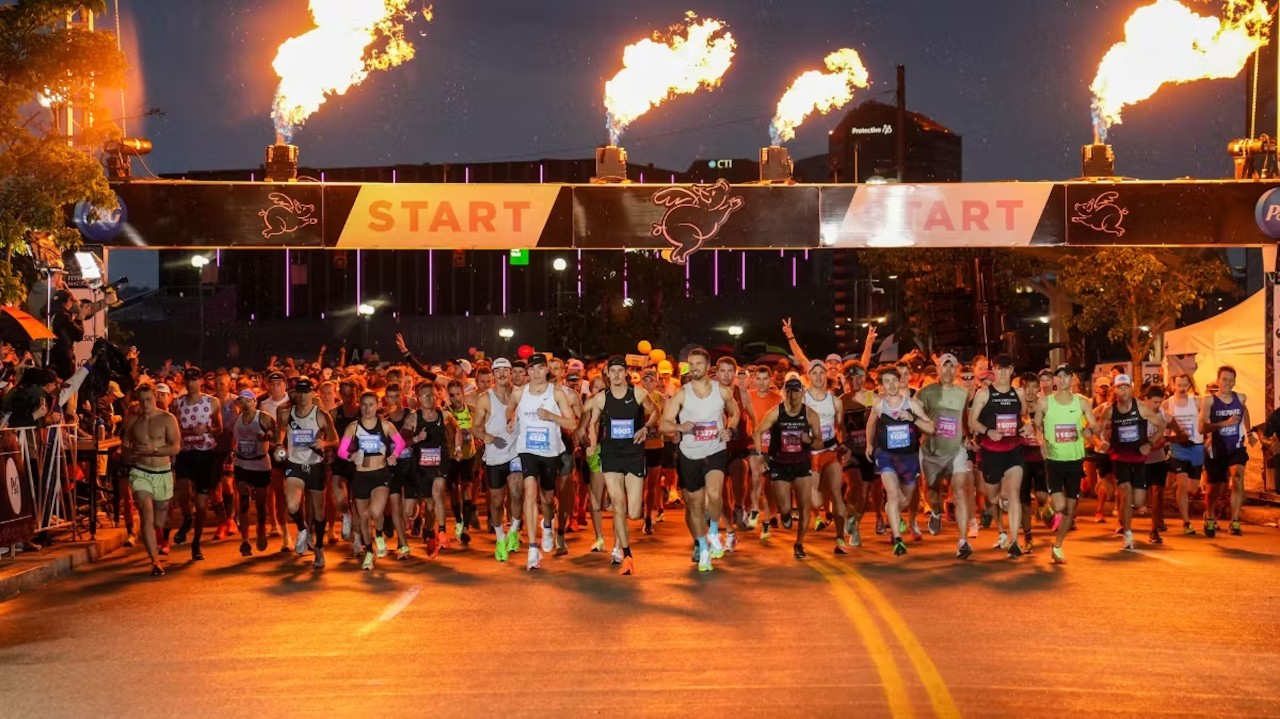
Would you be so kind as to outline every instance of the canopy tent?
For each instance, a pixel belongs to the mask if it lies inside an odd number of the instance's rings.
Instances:
[[[1236,306],[1204,321],[1166,332],[1164,336],[1164,350],[1170,373],[1194,368],[1195,385],[1203,392],[1205,386],[1216,379],[1217,368],[1225,364],[1237,369],[1235,390],[1245,395],[1251,421],[1256,425],[1266,417],[1265,381],[1266,377],[1266,290],[1257,292]]]

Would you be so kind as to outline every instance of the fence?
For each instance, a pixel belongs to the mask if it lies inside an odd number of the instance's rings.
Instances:
[[[0,501],[0,545],[11,545],[26,541],[39,532],[69,526],[75,531],[75,516],[76,508],[72,470],[75,466],[75,441],[77,428],[73,425],[59,425],[46,428],[0,428],[0,464],[3,468],[5,495]]]

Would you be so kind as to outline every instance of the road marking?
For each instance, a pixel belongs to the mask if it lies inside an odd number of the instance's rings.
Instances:
[[[396,617],[402,611],[407,608],[421,591],[423,587],[419,585],[407,589],[397,600],[387,607],[377,619],[366,624],[358,631],[358,635],[363,636],[368,634],[378,627],[379,623],[385,623]]]
[[[1132,549],[1134,550],[1128,550],[1132,553],[1157,559],[1177,565],[1182,566],[1186,566],[1185,562],[1169,557],[1163,555],[1163,553],[1155,552],[1144,550]]]
[[[896,665],[890,645],[859,597],[846,583],[840,582],[838,573],[820,560],[810,564],[826,578],[839,605],[852,622],[871,658],[881,679],[891,717],[914,717],[907,688]]]
[[[875,588],[874,584],[863,576],[854,568],[834,560],[827,560],[828,566],[833,566],[849,578],[872,604],[893,633],[898,642],[907,653],[929,696],[935,715],[939,717],[960,717],[960,713],[943,678],[906,622],[896,611],[889,600]]]

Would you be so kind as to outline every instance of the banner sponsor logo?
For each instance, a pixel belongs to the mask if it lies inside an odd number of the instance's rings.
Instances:
[[[714,238],[731,216],[745,205],[745,200],[733,194],[733,189],[726,180],[720,179],[717,183],[665,188],[654,193],[651,199],[653,204],[667,209],[661,221],[652,225],[651,235],[665,239],[672,249],[667,259],[672,263],[682,265],[708,241]]]
[[[491,248],[532,247],[537,245],[560,189],[557,185],[483,185],[378,184],[362,186],[336,246],[372,249],[389,249],[409,247]]]
[[[1115,204],[1119,196],[1117,192],[1108,191],[1100,194],[1084,202],[1074,204],[1071,222],[1082,225],[1096,231],[1114,235],[1119,238],[1124,235],[1126,230],[1122,225],[1125,218],[1130,211]]]
[[[283,192],[273,192],[267,196],[272,203],[271,207],[259,211],[258,215],[263,221],[262,237],[266,239],[293,233],[306,226],[316,224],[320,221],[312,216],[315,210],[314,205],[303,203]]]
[[[1272,239],[1280,239],[1280,188],[1270,190],[1262,195],[1258,201],[1255,210],[1255,220],[1260,230],[1268,237]]]
[[[72,217],[73,223],[89,241],[101,243],[109,242],[117,236],[128,220],[127,206],[119,194],[113,192],[116,198],[117,208],[110,210],[104,210],[86,201],[79,202],[73,207]]]
[[[991,183],[917,185],[903,184],[866,185],[857,187],[840,225],[822,228],[822,245],[838,247],[901,247],[1022,246],[1030,244],[1053,187],[1051,183],[1017,184]]]

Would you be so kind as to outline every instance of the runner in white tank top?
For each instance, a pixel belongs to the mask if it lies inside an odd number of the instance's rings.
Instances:
[[[523,517],[523,473],[518,454],[517,437],[507,426],[508,405],[513,400],[512,365],[507,358],[496,358],[491,368],[494,386],[478,396],[476,400],[473,434],[484,446],[483,458],[488,485],[490,522],[496,533],[495,556],[496,561],[506,561],[511,553],[518,550],[521,521]],[[511,495],[511,522],[509,528],[504,523],[505,498],[508,491]]]

